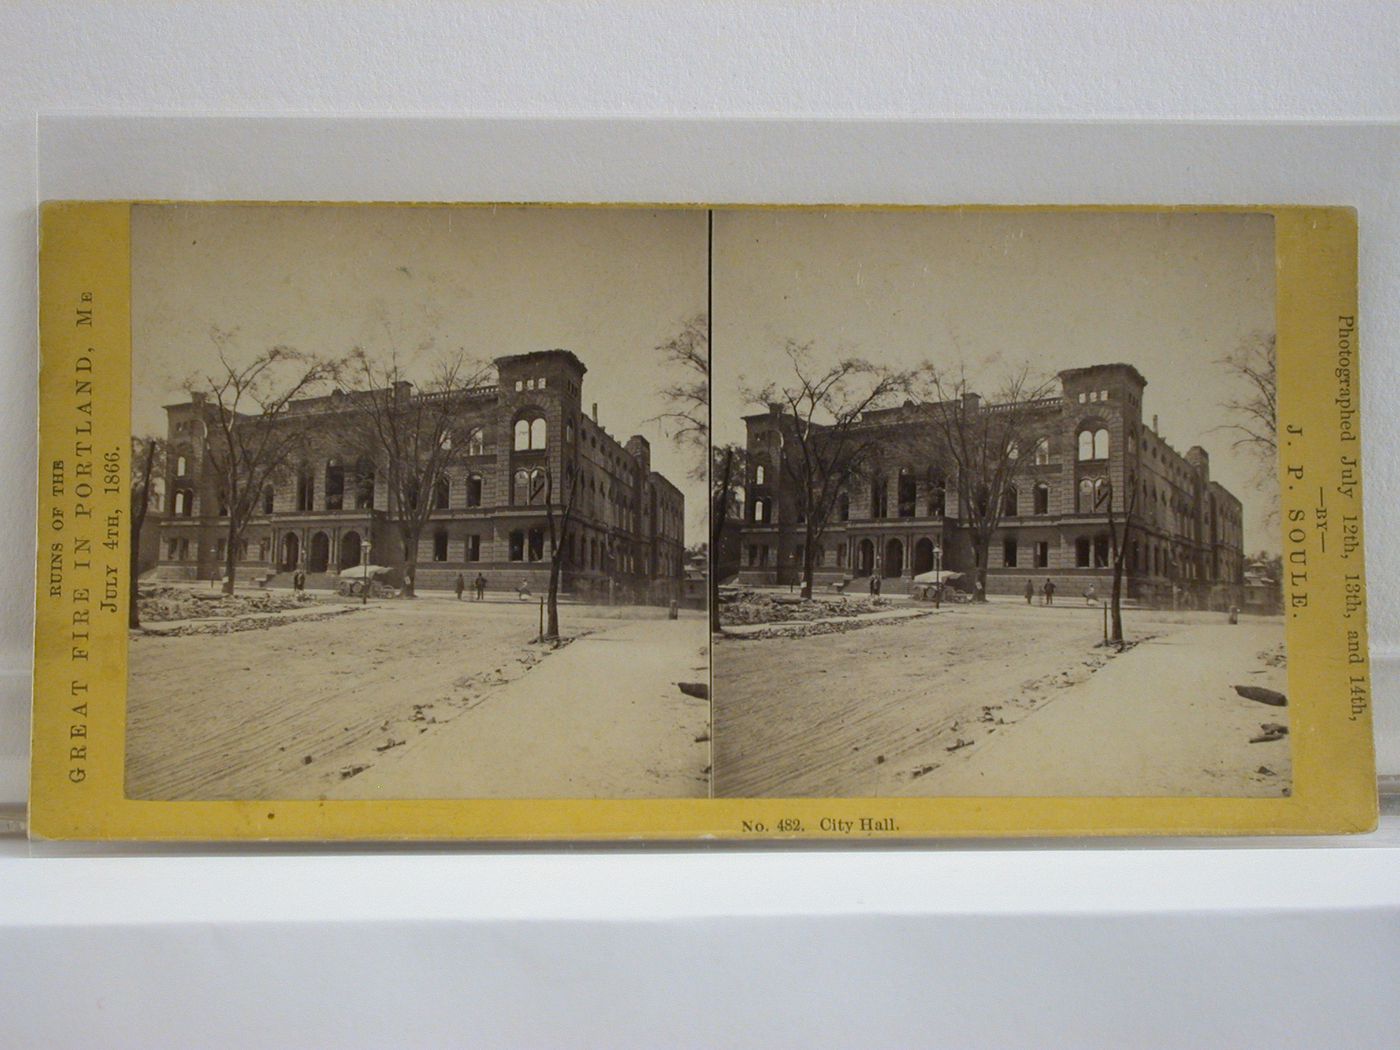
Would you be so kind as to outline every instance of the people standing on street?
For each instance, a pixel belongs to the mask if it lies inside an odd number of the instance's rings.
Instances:
[[[480,601],[484,599],[484,592],[486,584],[486,578],[479,572],[474,582],[476,595],[476,600]]]
[[[1051,579],[1047,578],[1043,586],[1044,600],[1045,606],[1053,605],[1053,600],[1056,587]]]
[[[465,588],[465,582],[463,574],[459,572],[456,577],[454,585],[456,600],[461,601]]]
[[[1091,583],[1084,592],[1084,596],[1086,600],[1086,605],[1092,606],[1095,602],[1096,596],[1096,590],[1094,584]]]
[[[1024,594],[1027,605],[1032,605],[1034,593],[1034,586],[1032,581],[1028,577],[1025,587]]]
[[[522,578],[517,588],[519,600],[525,600],[530,594],[529,584],[527,579]]]

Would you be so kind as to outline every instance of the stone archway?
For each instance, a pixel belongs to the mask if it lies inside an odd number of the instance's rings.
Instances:
[[[869,539],[862,539],[857,548],[857,576],[868,576],[873,574],[875,563],[875,548],[873,542]]]
[[[284,535],[282,542],[281,555],[279,566],[282,571],[293,571],[298,567],[300,548],[299,539],[296,533],[290,531]]]
[[[917,576],[934,570],[934,545],[929,538],[925,537],[918,540],[914,546],[912,566],[913,574]]]
[[[340,552],[338,562],[338,567],[343,570],[359,565],[361,558],[361,538],[358,532],[352,530],[344,534],[340,541]]]
[[[330,541],[328,535],[322,531],[318,531],[311,538],[308,550],[308,572],[321,573],[328,571],[330,557]]]
[[[883,577],[888,578],[896,578],[902,576],[904,561],[903,543],[895,537],[886,542],[883,569]]]

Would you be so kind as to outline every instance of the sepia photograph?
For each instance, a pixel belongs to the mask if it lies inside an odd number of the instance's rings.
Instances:
[[[704,211],[535,207],[138,204],[131,207],[131,552],[125,794],[143,800],[261,799],[700,798],[710,795],[707,513],[708,400],[707,217]]]
[[[716,211],[713,226],[714,443],[711,452],[715,794],[719,797],[1060,796],[1279,797],[1291,794],[1278,466],[1274,217],[1262,212],[802,209]]]

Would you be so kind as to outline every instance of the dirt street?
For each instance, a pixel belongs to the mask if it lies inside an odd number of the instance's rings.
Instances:
[[[669,622],[663,610],[570,606],[561,609],[564,632],[586,634],[558,651],[531,644],[539,623],[536,603],[459,601],[435,596],[408,602],[381,602],[327,619],[289,622],[266,629],[175,637],[133,635],[130,648],[126,791],[142,799],[300,799],[330,797],[376,797],[375,769],[392,758],[399,772],[392,797],[652,797],[708,794],[707,704],[679,692],[675,682],[703,680],[707,639],[704,617],[693,613]],[[418,795],[405,768],[424,779]],[[432,747],[448,733],[456,743]]]
[[[1125,611],[1126,634],[1144,641],[1121,654],[1102,647],[1102,612],[1071,605],[1050,609],[1007,602],[949,607],[929,616],[807,638],[718,641],[715,648],[715,791],[722,796],[852,797],[914,795],[1142,795],[1165,794],[1277,796],[1292,783],[1287,741],[1249,744],[1263,722],[1287,725],[1287,710],[1240,699],[1231,686],[1244,683],[1286,691],[1281,619],[1251,620],[1231,627],[1220,614]]]

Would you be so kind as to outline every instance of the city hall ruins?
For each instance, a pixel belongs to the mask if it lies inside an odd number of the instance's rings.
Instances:
[[[470,581],[481,573],[491,589],[516,588],[522,581],[539,593],[547,587],[551,554],[548,512],[559,521],[561,504],[572,499],[570,523],[563,540],[563,590],[606,600],[668,601],[678,597],[684,570],[684,496],[674,484],[651,467],[649,441],[639,434],[619,443],[581,403],[585,365],[570,351],[557,349],[496,358],[497,383],[439,392],[402,391],[405,398],[453,398],[461,400],[460,453],[433,488],[431,512],[417,544],[416,588],[451,588],[460,573]],[[310,585],[326,585],[330,575],[372,564],[402,571],[404,560],[392,490],[375,458],[352,452],[343,438],[345,419],[356,410],[356,393],[337,390],[327,395],[297,399],[273,425],[301,428],[300,452],[263,491],[236,556],[239,579],[286,586],[297,569],[308,573]],[[207,463],[215,406],[197,394],[188,401],[166,406],[169,454],[159,511],[158,579],[217,580],[225,573],[227,519],[217,476]]]
[[[1242,501],[1211,477],[1209,454],[1198,444],[1180,454],[1143,420],[1142,401],[1146,380],[1132,364],[1115,363],[1060,371],[1058,394],[1011,405],[985,404],[968,392],[957,410],[967,415],[1013,411],[1022,414],[1024,439],[1012,452],[996,530],[987,549],[987,592],[1023,595],[1029,582],[1037,596],[1050,578],[1062,595],[1078,596],[1092,586],[1106,598],[1113,582],[1111,529],[1124,539],[1124,595],[1149,604],[1222,608],[1241,604],[1244,581]],[[976,573],[974,548],[950,463],[940,459],[930,434],[939,405],[910,403],[864,412],[855,428],[875,452],[841,494],[813,552],[814,582],[822,587],[880,576],[884,593],[907,593],[919,575],[940,570],[963,574],[957,584],[970,589]],[[744,585],[800,584],[806,532],[793,466],[792,413],[777,404],[747,418],[747,467],[738,582]]]

